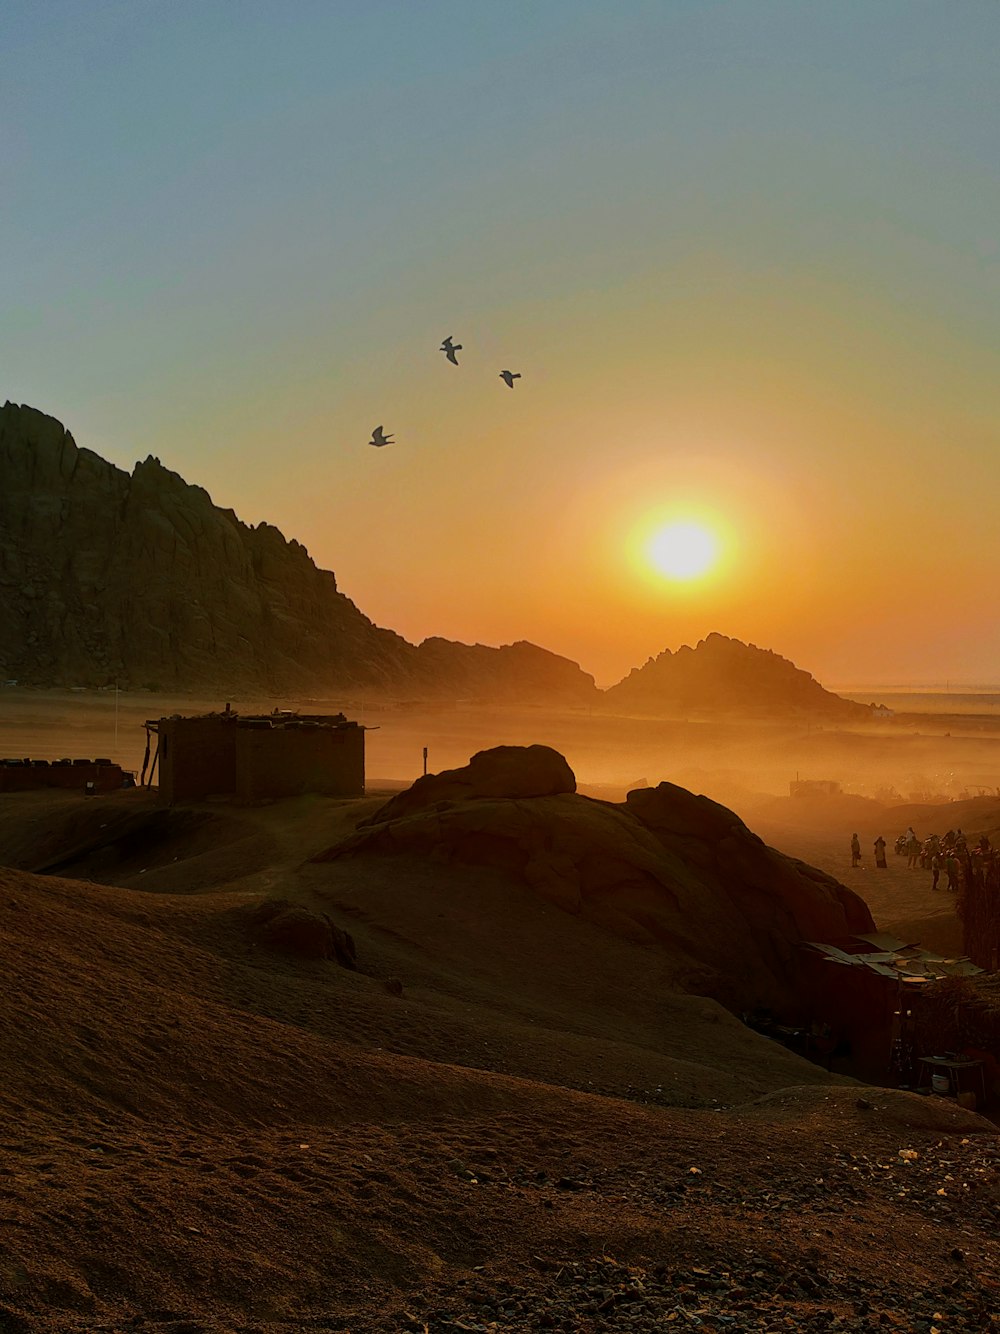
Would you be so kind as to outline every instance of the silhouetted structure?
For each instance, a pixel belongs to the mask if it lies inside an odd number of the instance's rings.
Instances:
[[[970,959],[988,971],[995,972],[1000,968],[1000,854],[992,852],[985,854],[978,851],[959,858],[953,856],[949,859],[958,862],[956,911],[962,923],[963,933],[963,945]]]
[[[144,764],[143,781],[151,784],[158,763],[160,798],[169,804],[202,799],[210,795],[232,795],[243,802],[313,793],[350,798],[364,794],[364,728],[342,715],[304,715],[280,711],[264,715],[240,715],[227,708],[224,712],[187,717],[177,715],[147,722],[146,727],[158,740],[148,775]]]
[[[836,796],[841,794],[842,790],[841,782],[834,780],[801,780],[797,779],[789,783],[790,796],[795,797],[820,796]]]
[[[135,786],[132,775],[127,776],[120,766],[109,759],[67,759],[53,761],[25,759],[0,759],[0,792],[9,792],[53,788],[80,792],[105,793],[117,790],[127,785]]]

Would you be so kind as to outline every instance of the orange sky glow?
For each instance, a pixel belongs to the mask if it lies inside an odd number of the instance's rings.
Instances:
[[[369,617],[415,641],[433,635],[495,645],[525,638],[576,660],[606,687],[658,652],[718,631],[784,653],[826,683],[1000,682],[999,537],[989,507],[1000,456],[1000,172],[998,166],[1000,11],[995,6],[917,7],[890,0],[861,21],[841,6],[568,3],[487,5],[244,7],[69,7],[62,27],[17,0],[1,24],[14,75],[0,93],[7,140],[1,393],[59,417],[81,443],[126,468],[150,452],[248,522],[269,521],[300,541]],[[718,560],[700,578],[674,580],[653,569],[642,543],[666,522],[702,524],[719,542]],[[437,351],[446,333],[464,345],[456,368]],[[392,449],[365,446],[376,422],[396,437]],[[503,367],[522,373],[511,391],[497,377]]]

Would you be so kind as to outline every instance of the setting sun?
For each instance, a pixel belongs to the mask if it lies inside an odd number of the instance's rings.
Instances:
[[[648,544],[647,552],[650,562],[658,572],[671,578],[685,580],[694,578],[704,573],[715,563],[718,553],[718,543],[713,534],[700,524],[689,522],[673,522],[655,532]]]

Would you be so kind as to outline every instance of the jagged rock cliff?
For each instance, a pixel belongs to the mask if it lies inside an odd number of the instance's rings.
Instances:
[[[584,701],[598,695],[592,678],[567,660],[524,642],[498,649],[433,639],[418,647],[370,621],[337,587],[334,574],[317,568],[305,548],[269,525],[249,526],[150,456],[129,474],[78,445],[58,421],[32,408],[7,403],[0,412],[0,676],[38,685],[101,685],[117,679],[122,686],[184,690],[325,690],[352,686],[418,695]]]
[[[628,677],[604,693],[608,703],[618,709],[637,709],[654,713],[682,711],[758,715],[801,713],[836,719],[861,721],[871,716],[870,709],[826,690],[808,673],[772,651],[713,632],[693,648],[684,645],[674,653],[667,650],[630,673]]]

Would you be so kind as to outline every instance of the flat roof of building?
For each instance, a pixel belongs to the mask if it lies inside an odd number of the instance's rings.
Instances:
[[[261,730],[315,728],[335,729],[350,728],[363,728],[362,724],[348,719],[343,713],[331,714],[305,714],[291,710],[276,710],[263,714],[242,714],[228,708],[220,711],[193,715],[174,714],[146,720],[146,726],[155,731],[161,723],[170,721],[191,722],[227,722],[235,726]]]

